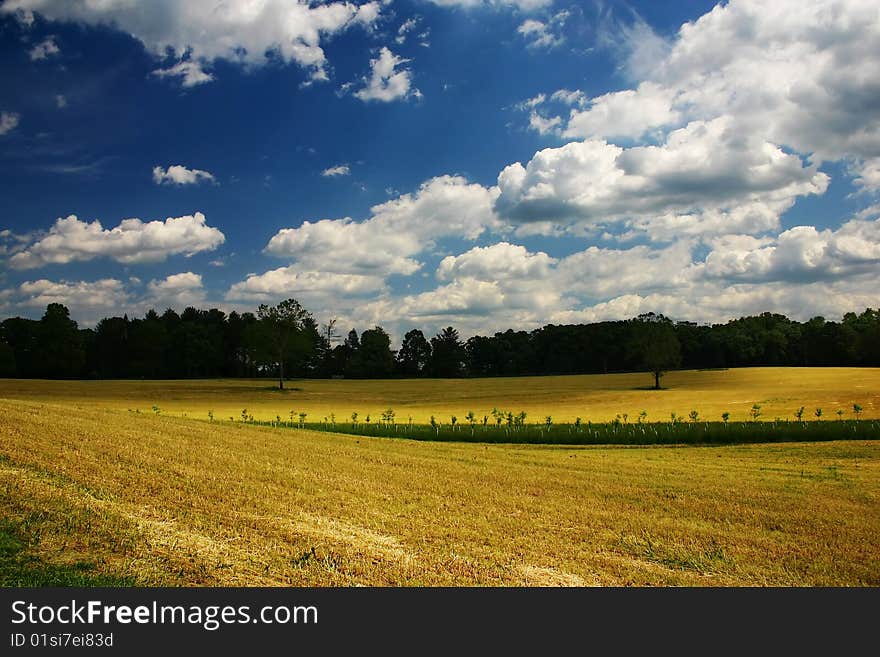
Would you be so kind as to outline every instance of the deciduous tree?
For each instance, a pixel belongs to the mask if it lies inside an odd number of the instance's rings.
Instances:
[[[257,318],[262,330],[262,338],[266,340],[278,365],[279,377],[279,390],[284,388],[284,363],[295,347],[298,339],[304,332],[305,320],[311,316],[296,299],[290,298],[272,306],[261,304],[258,309]]]

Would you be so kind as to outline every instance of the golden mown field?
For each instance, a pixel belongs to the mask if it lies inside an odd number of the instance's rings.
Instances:
[[[308,422],[318,422],[334,413],[337,421],[347,421],[354,410],[362,421],[370,414],[376,420],[385,409],[393,409],[399,422],[427,423],[431,414],[444,423],[454,414],[460,419],[470,410],[480,417],[490,414],[493,408],[528,414],[528,422],[541,422],[549,414],[556,423],[569,422],[580,416],[584,421],[605,422],[624,412],[633,420],[645,409],[648,421],[668,421],[672,412],[685,417],[695,409],[702,419],[720,421],[722,412],[730,412],[730,421],[747,421],[752,404],[761,404],[762,419],[791,418],[801,405],[808,420],[816,408],[823,408],[824,419],[835,419],[838,408],[845,412],[844,419],[853,419],[852,404],[860,404],[863,418],[880,418],[880,368],[745,368],[727,370],[670,372],[662,380],[662,391],[647,390],[653,383],[653,376],[643,373],[541,377],[461,379],[369,380],[325,380],[307,379],[287,381],[285,391],[277,391],[277,380],[115,381],[41,381],[0,379],[0,398],[70,403],[82,408],[136,410],[149,413],[154,405],[164,414],[206,419],[210,410],[218,420],[239,419],[244,408],[258,420],[288,419],[291,411],[308,413]]]
[[[356,391],[364,395],[350,404],[364,413],[387,404],[420,413],[498,397],[491,405],[543,409],[562,417],[586,405],[621,413],[623,400],[657,413],[672,398],[682,413],[691,405],[707,415],[735,402],[785,406],[860,402],[867,415],[877,416],[877,370],[750,370],[670,374],[661,392],[633,390],[645,377],[563,377],[541,380],[374,382],[292,382],[289,394],[266,391],[267,382],[1,382],[0,397],[0,516],[25,537],[30,556],[46,564],[91,564],[95,571],[144,585],[367,585],[509,585],[880,586],[880,440],[709,447],[558,447],[415,442],[206,421],[204,409],[249,406],[270,414],[281,393],[286,404],[297,395],[331,407]],[[420,402],[418,386],[448,397],[436,402]],[[743,386],[757,377],[764,382],[748,396]],[[153,403],[162,408],[161,416],[148,410]]]

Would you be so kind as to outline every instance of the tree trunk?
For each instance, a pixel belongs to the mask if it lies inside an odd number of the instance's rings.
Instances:
[[[659,390],[660,388],[660,374],[659,370],[654,372],[655,378],[655,385],[654,389]]]
[[[279,390],[284,390],[283,378],[284,380],[284,370],[283,355],[279,361]]]

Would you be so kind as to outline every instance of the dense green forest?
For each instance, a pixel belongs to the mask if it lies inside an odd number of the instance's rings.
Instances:
[[[30,378],[180,378],[273,376],[278,377],[343,377],[356,378],[495,376],[594,373],[643,370],[654,371],[658,380],[665,370],[755,366],[880,366],[880,310],[867,309],[861,314],[849,313],[837,322],[818,317],[800,323],[778,314],[765,313],[713,325],[676,321],[650,313],[628,320],[576,325],[548,325],[531,331],[513,330],[463,340],[452,326],[429,338],[416,328],[406,332],[397,350],[382,327],[337,336],[335,321],[321,327],[299,303],[291,299],[272,307],[262,305],[255,314],[187,308],[180,314],[170,309],[160,315],[151,309],[143,318],[113,317],[103,319],[93,328],[80,329],[64,305],[50,303],[41,319],[9,318],[0,323],[0,376]]]

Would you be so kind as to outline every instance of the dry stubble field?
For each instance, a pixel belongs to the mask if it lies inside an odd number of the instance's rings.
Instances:
[[[579,416],[585,421],[606,422],[625,412],[633,422],[642,409],[648,412],[648,421],[667,422],[672,412],[685,417],[695,409],[703,419],[719,421],[723,412],[729,412],[731,421],[747,420],[753,403],[762,405],[762,419],[789,418],[802,405],[809,420],[815,408],[822,407],[825,419],[835,419],[838,408],[851,420],[853,403],[863,406],[862,418],[880,418],[880,368],[745,368],[741,369],[669,372],[662,380],[663,391],[650,391],[654,377],[645,373],[567,376],[458,379],[368,380],[291,380],[284,391],[277,390],[277,381],[240,379],[167,381],[45,381],[0,379],[0,398],[31,400],[70,404],[84,408],[134,410],[149,413],[154,405],[163,413],[207,420],[209,409],[218,420],[238,419],[244,408],[258,420],[288,419],[290,411],[307,412],[309,423],[334,413],[338,421],[346,421],[355,410],[362,422],[369,413],[374,419],[391,407],[400,423],[411,417],[415,423],[427,423],[431,414],[446,424],[453,413],[461,420],[469,410],[481,417],[496,407],[511,412],[527,411],[530,422],[542,422],[547,414],[557,423],[570,422]]]
[[[156,405],[189,413],[221,403],[216,382],[78,383],[0,381],[0,515],[27,546],[28,558],[40,564],[75,567],[145,585],[689,585],[704,586],[798,585],[841,586],[880,585],[880,443],[875,441],[700,447],[554,447],[415,442],[261,427],[129,411],[130,404],[151,401],[145,392],[166,391]],[[769,380],[747,400],[807,396],[831,409],[833,391],[842,404],[859,403],[876,418],[877,370],[849,370],[848,390],[816,390],[815,381],[829,379],[821,372],[800,371],[801,388],[784,393]],[[591,381],[595,395],[649,401],[649,395],[686,394],[684,389],[648,393]],[[552,411],[561,416],[582,403],[565,398],[561,381],[546,380],[561,404]],[[272,394],[263,382],[222,382],[230,388],[242,386],[253,401]],[[691,386],[695,409],[741,391],[702,392]],[[292,386],[346,384],[343,389],[363,382],[295,382]],[[545,393],[533,386],[521,399],[547,400]],[[205,400],[205,386],[218,395]]]

